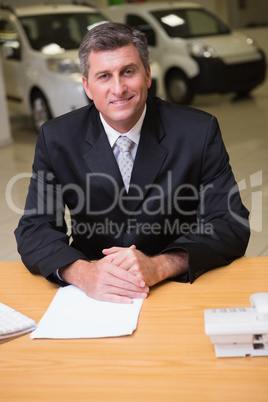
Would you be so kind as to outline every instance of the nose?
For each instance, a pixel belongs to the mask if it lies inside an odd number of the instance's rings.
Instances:
[[[118,97],[122,97],[122,96],[126,91],[127,87],[123,78],[124,77],[117,76],[113,78],[112,86],[111,88],[111,92]]]

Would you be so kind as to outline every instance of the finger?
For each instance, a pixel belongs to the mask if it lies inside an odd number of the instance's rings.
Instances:
[[[125,249],[123,249],[125,250],[119,253],[115,253],[108,255],[104,256],[101,261],[106,263],[111,264],[118,267],[123,268],[122,266],[120,267],[123,261],[127,260],[129,253],[130,252]],[[128,263],[127,269],[130,268],[131,264]],[[134,258],[134,255],[133,256]]]
[[[127,270],[131,267],[134,262],[134,261],[128,259],[135,256],[136,255],[132,254],[136,247],[137,246],[133,245],[128,248],[124,248],[114,247],[110,249],[104,249],[103,252],[106,253],[106,257],[103,257],[108,259],[108,261]]]
[[[105,277],[103,279],[103,283],[108,286],[113,286],[122,289],[126,291],[143,292],[144,292],[148,293],[149,289],[146,285],[143,279],[138,277],[133,274],[129,274],[128,272],[123,270],[123,269],[113,266],[111,270],[110,271],[106,273]]]
[[[109,264],[108,270],[110,274],[117,278],[130,283],[141,288],[145,288],[146,284],[144,280],[133,273],[129,272],[128,269],[125,269],[120,266],[119,266],[113,262],[112,264]],[[124,287],[126,286],[121,286]]]
[[[118,295],[124,297],[131,297],[132,299],[136,298],[140,298],[144,299],[148,296],[148,292],[140,291],[136,291],[125,289],[108,286],[105,293],[108,294],[113,294]]]
[[[135,253],[135,248],[129,248],[117,254],[114,254],[114,256],[111,261],[114,264],[123,269],[128,270],[135,264],[137,264],[137,257]]]
[[[103,248],[102,252],[104,255],[109,255],[114,253],[118,253],[128,249],[136,249],[136,246],[135,245],[131,245],[131,246],[127,248],[114,246],[110,248],[104,249]]]
[[[124,297],[112,294],[106,294],[102,300],[105,301],[113,302],[114,303],[127,304],[131,304],[133,303],[133,299],[132,298]]]
[[[132,304],[134,298],[139,298],[139,299],[143,298],[144,299],[146,297],[129,297],[116,294],[112,293],[106,293],[108,294],[104,294],[99,300],[111,302],[115,303],[128,304]],[[146,296],[147,298],[147,293]]]
[[[133,264],[132,263],[131,269],[130,267],[129,272],[134,274],[137,275],[142,275],[142,271],[141,266],[137,263]]]
[[[113,246],[113,247],[101,250],[103,251],[101,252],[105,255],[109,255],[120,252],[121,251],[125,249],[121,247],[117,247]]]
[[[132,273],[130,273],[127,271],[106,260],[106,262],[104,257],[104,259],[98,261],[94,263],[96,268],[94,270],[95,274],[94,274],[99,284],[103,283],[106,284],[110,284],[116,285],[115,281],[119,281],[117,286],[124,288],[128,288],[130,284],[134,285],[135,289],[139,289],[142,288],[143,290],[146,285],[143,279],[138,277]]]

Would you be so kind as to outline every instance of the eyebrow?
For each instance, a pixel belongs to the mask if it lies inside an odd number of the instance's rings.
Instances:
[[[134,67],[139,68],[138,64],[134,63],[130,63],[124,66],[120,69],[121,71],[131,67]],[[109,69],[105,69],[107,70],[102,70],[95,73],[94,76],[96,77],[100,75],[109,73]]]

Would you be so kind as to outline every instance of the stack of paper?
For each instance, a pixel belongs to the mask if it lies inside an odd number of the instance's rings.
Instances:
[[[136,327],[143,299],[134,299],[132,304],[123,304],[99,301],[89,297],[81,290],[75,286],[71,285],[59,289],[47,311],[40,321],[36,330],[31,333],[31,338],[89,338],[108,337],[128,335],[132,334]]]

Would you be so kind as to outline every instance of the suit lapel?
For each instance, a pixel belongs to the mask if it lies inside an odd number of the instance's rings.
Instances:
[[[127,202],[127,209],[130,211],[135,211],[142,201],[137,199],[137,190],[134,189],[137,185],[144,199],[149,189],[150,184],[154,183],[155,180],[158,173],[161,168],[168,153],[167,149],[161,145],[161,140],[166,135],[159,117],[159,112],[152,100],[149,100],[147,104],[147,110],[145,119],[142,127],[141,136],[131,178],[131,183],[134,187],[130,187],[129,196]]]

